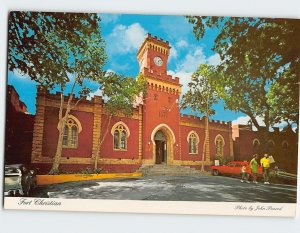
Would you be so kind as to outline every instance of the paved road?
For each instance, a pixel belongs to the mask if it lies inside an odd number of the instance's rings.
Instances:
[[[200,201],[223,202],[251,202],[296,203],[296,186],[283,185],[277,184],[263,185],[265,184],[241,183],[238,179],[218,176],[218,177],[211,176],[207,177],[177,177],[157,176],[155,177],[145,177],[134,179],[122,179],[104,180],[76,182],[38,187],[32,195],[36,197],[93,199],[135,200],[152,200],[175,201]]]

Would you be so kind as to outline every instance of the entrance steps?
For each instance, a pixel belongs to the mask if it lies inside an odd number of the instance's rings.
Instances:
[[[200,171],[193,168],[187,166],[171,165],[159,164],[155,164],[157,165],[143,165],[136,171],[143,174],[143,176],[195,176],[202,175],[204,174]]]

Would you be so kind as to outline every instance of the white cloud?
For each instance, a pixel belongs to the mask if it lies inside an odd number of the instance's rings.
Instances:
[[[111,73],[115,74],[116,72],[112,69],[107,69],[107,73]]]
[[[183,72],[189,73],[192,72],[196,71],[196,70],[200,63],[206,63],[206,57],[204,53],[203,52],[203,48],[201,47],[197,47],[197,48],[193,50],[189,50],[193,52],[187,54],[183,60],[177,65],[177,69],[176,70],[182,73]]]
[[[87,100],[91,100],[91,99],[95,97],[93,96],[101,96],[103,100],[105,103],[109,100],[108,96],[104,95],[103,96],[103,91],[99,89],[96,89],[98,90],[94,92],[89,94],[89,96],[87,96]]]
[[[186,93],[188,89],[188,84],[191,80],[192,75],[197,69],[200,64],[218,65],[220,62],[220,58],[218,54],[215,54],[209,57],[205,56],[203,47],[201,47],[189,46],[186,41],[182,40],[178,41],[175,45],[181,47],[188,46],[184,49],[188,52],[187,53],[183,59],[179,61],[175,69],[176,70],[171,70],[167,72],[173,76],[176,76],[180,78],[180,82],[182,85],[182,95]],[[181,52],[182,54],[182,49]]]
[[[170,59],[175,58],[176,59],[178,55],[177,51],[174,46],[170,45],[172,47],[170,51],[170,54],[169,59],[172,60]]]
[[[125,54],[131,52],[136,52],[139,47],[142,43],[144,39],[147,32],[146,31],[139,23],[135,23],[128,26],[123,25],[119,24],[113,29],[112,33],[108,35],[106,39],[107,45],[107,51],[109,55],[116,54]]]
[[[248,125],[249,121],[250,121],[250,117],[248,116],[243,116],[239,117],[235,120],[232,121],[232,125]],[[265,125],[262,118],[260,117],[256,117],[256,121],[257,120],[259,125],[261,126],[265,126]],[[256,127],[253,126],[252,130],[257,131]]]
[[[282,129],[288,126],[288,123],[284,121],[281,122],[276,124],[275,123],[274,127],[279,127],[277,128]],[[292,129],[295,133],[297,129],[297,124],[292,124]]]
[[[184,48],[188,47],[188,43],[184,40],[181,40],[177,42],[176,45],[178,48]]]
[[[29,76],[27,74],[23,74],[19,69],[14,69],[13,71],[13,75],[17,77],[17,78],[21,78],[25,80],[31,80]]]
[[[248,125],[250,118],[249,116],[243,116],[239,117],[235,120],[232,121],[232,125]],[[275,127],[279,127],[277,128],[282,129],[288,125],[286,122],[283,121],[279,123],[272,125]],[[262,117],[256,117],[256,119],[259,125],[261,126],[265,126],[265,124]],[[269,131],[273,132],[275,130],[271,127],[270,126]],[[257,131],[257,128],[253,126],[252,129],[252,130]]]
[[[216,66],[220,64],[221,60],[220,56],[218,55],[220,54],[215,53],[217,54],[215,54],[211,56],[207,59],[207,63],[210,65],[212,65]]]
[[[181,92],[182,90],[182,95],[186,93],[188,90],[188,84],[191,80],[192,72],[185,72],[181,71],[175,72],[170,70],[169,72],[168,70],[168,74],[173,76],[174,77],[179,77],[180,79],[180,84],[182,85]]]
[[[87,98],[89,100],[90,100],[95,96],[102,96],[103,92],[102,90],[98,89],[98,90],[92,93],[91,92]]]
[[[180,78],[180,82],[182,85],[182,95],[184,95],[188,90],[188,84],[191,80],[192,73],[196,71],[200,63],[207,63],[209,62],[204,53],[202,47],[197,47],[195,48],[189,48],[188,51],[189,51],[183,59],[178,63],[176,68],[175,71],[169,70],[168,73],[173,76],[178,77]]]

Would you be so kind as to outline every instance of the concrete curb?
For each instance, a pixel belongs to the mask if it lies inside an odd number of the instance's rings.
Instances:
[[[113,173],[111,174],[70,174],[50,175],[37,175],[37,185],[46,185],[62,183],[69,182],[79,181],[94,180],[103,179],[124,178],[140,177],[143,175],[140,173]]]

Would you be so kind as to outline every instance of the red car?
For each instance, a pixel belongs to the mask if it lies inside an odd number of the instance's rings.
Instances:
[[[233,161],[231,163],[230,161],[227,165],[213,166],[210,167],[211,171],[212,174],[216,176],[221,174],[222,175],[240,176],[241,172],[242,166],[246,165],[246,170],[247,174],[251,175],[251,168],[250,170],[249,162]],[[262,167],[260,166],[258,166],[258,174],[261,175],[262,173]]]

